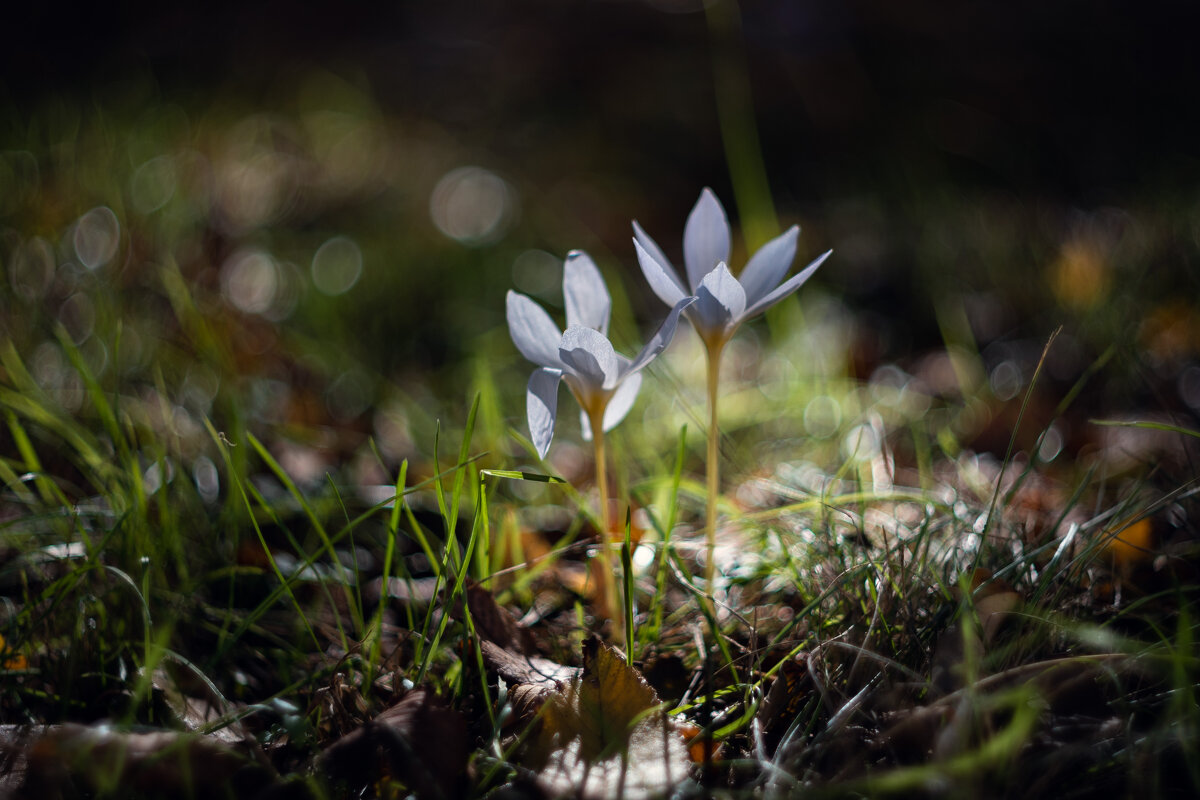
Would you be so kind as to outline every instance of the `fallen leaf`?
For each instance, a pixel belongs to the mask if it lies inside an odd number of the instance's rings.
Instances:
[[[587,799],[624,798],[631,800],[664,796],[689,774],[690,762],[688,751],[677,729],[660,706],[653,690],[616,650],[593,638],[584,643],[584,666],[581,673],[546,697],[536,738],[526,755],[526,764],[536,770],[536,782],[549,796],[572,796]]]
[[[560,684],[571,681],[581,673],[579,668],[565,666],[546,658],[514,653],[488,640],[481,640],[480,644],[485,663],[511,685],[528,684],[549,691],[560,689]]]
[[[774,754],[784,734],[798,713],[804,702],[814,689],[807,665],[807,654],[801,653],[794,658],[783,662],[778,674],[767,693],[757,713],[764,749],[769,756]]]
[[[506,609],[498,605],[490,591],[471,581],[466,589],[467,603],[475,629],[480,637],[513,652],[524,654],[534,653],[536,649],[532,634]]]
[[[988,647],[993,644],[1005,621],[1012,618],[1012,612],[1021,606],[1023,598],[1007,581],[994,577],[990,570],[977,568],[962,577],[952,591],[953,596],[962,606],[962,614],[970,615],[979,622],[968,625],[957,623],[950,626],[938,636],[933,659],[932,676],[934,685],[945,694],[960,688],[969,676],[963,672],[967,662],[979,663]]]
[[[236,748],[257,747],[254,739],[245,729],[242,723],[230,715],[231,710],[223,699],[194,676],[188,681],[188,674],[182,666],[168,662],[169,669],[165,666],[160,666],[152,672],[151,685],[162,694],[163,700],[176,718],[176,722],[187,732],[204,733]]]
[[[389,776],[401,781],[422,800],[450,799],[463,796],[470,749],[465,718],[434,693],[424,689],[414,689],[405,694],[401,700],[359,728],[343,736],[327,748],[320,759],[319,768],[332,783],[360,790],[383,777]]]
[[[24,779],[16,797],[35,799],[76,795],[80,791],[108,796],[119,787],[123,795],[206,798],[253,796],[276,782],[275,776],[265,767],[242,756],[215,738],[176,732],[131,733],[104,726],[89,726],[67,723],[50,728],[27,749]]]
[[[390,577],[387,582],[386,591],[387,596],[402,603],[418,607],[424,607],[436,600],[440,589],[444,583],[433,577],[413,578]],[[365,598],[372,603],[377,602],[385,591],[382,576],[368,583],[364,588]]]
[[[28,668],[28,663],[24,655],[16,652],[9,648],[6,641],[2,635],[0,635],[0,669],[19,671],[24,670]]]
[[[1142,518],[1120,528],[1104,547],[1117,569],[1127,569],[1149,559],[1155,553],[1155,538],[1153,524],[1149,518]]]

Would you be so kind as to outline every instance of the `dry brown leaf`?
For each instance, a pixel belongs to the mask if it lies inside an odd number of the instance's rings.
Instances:
[[[185,731],[192,733],[205,733],[231,746],[257,748],[254,738],[246,731],[244,725],[236,719],[223,720],[232,710],[223,698],[213,692],[194,676],[188,681],[189,673],[177,665],[169,664],[173,669],[161,666],[153,672],[151,682],[153,687],[161,692],[164,701]]]
[[[481,638],[492,642],[508,650],[523,654],[531,654],[537,650],[530,630],[521,625],[515,617],[506,609],[498,605],[490,591],[471,581],[466,588],[467,605],[476,631]]]
[[[326,749],[320,761],[320,769],[332,783],[360,789],[388,774],[400,779],[421,799],[462,797],[466,782],[469,745],[466,719],[435,694],[424,689],[410,690],[396,705],[387,709],[363,726],[343,736]]]
[[[660,707],[654,691],[617,651],[594,638],[584,643],[584,670],[569,683],[548,694],[536,739],[526,755],[527,764],[537,770],[537,782],[551,797],[568,795],[581,798],[650,798],[665,795],[687,776],[691,764],[686,747],[675,726]]]
[[[975,603],[975,608],[982,628],[984,645],[992,645],[1002,625],[1012,612],[1019,608],[1022,602],[1020,594],[1015,591],[999,591],[977,599]]]
[[[778,675],[771,685],[757,714],[763,745],[768,755],[774,754],[785,732],[814,688],[807,666],[807,654],[801,653],[794,658],[783,662]]]
[[[497,673],[507,682],[512,685],[528,684],[550,691],[558,689],[560,684],[573,680],[580,672],[579,668],[565,666],[545,658],[514,653],[488,640],[481,640],[480,644],[483,657],[488,667]]]
[[[151,797],[171,796],[201,798],[235,796],[252,796],[275,782],[275,777],[268,769],[245,758],[215,738],[176,732],[129,733],[104,726],[89,726],[67,723],[50,728],[27,748],[24,780],[16,797],[35,798],[73,796],[78,791],[104,793],[119,787],[123,792]]]

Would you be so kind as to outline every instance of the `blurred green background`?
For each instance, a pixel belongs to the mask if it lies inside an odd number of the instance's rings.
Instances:
[[[503,329],[503,292],[514,287],[556,308],[563,255],[586,248],[603,268],[617,297],[616,341],[630,353],[665,312],[645,286],[629,242],[634,217],[677,259],[685,216],[703,186],[714,188],[735,220],[735,262],[786,224],[802,224],[799,265],[832,246],[835,255],[800,296],[816,349],[781,353],[789,369],[824,371],[919,385],[929,395],[955,398],[983,391],[1000,406],[1019,401],[1051,332],[1062,325],[1030,412],[1043,415],[1101,358],[1103,367],[1060,424],[1059,439],[1075,452],[1095,444],[1087,417],[1131,412],[1193,426],[1200,403],[1200,207],[1193,9],[1180,3],[785,3],[673,0],[244,4],[25,7],[13,12],[0,62],[0,326],[39,384],[67,409],[83,407],[84,389],[60,345],[70,339],[105,385],[119,385],[185,439],[225,413],[320,434],[322,450],[345,456],[370,436],[390,460],[423,446],[435,417],[460,420],[483,373],[500,388],[484,411],[523,431],[524,364]],[[997,406],[958,432],[966,445],[1002,452],[1015,417]],[[801,317],[787,308],[750,327],[751,342],[781,342],[778,323]]]

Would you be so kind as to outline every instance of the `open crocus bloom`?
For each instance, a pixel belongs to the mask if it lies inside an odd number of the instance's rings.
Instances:
[[[641,382],[640,371],[668,346],[676,330],[679,314],[696,299],[682,295],[674,301],[670,314],[636,357],[631,360],[617,353],[607,337],[612,302],[601,275],[591,258],[582,251],[571,251],[564,264],[563,292],[566,306],[567,331],[561,332],[545,310],[530,298],[509,290],[506,298],[508,327],[515,346],[526,358],[538,365],[527,386],[527,415],[532,441],[540,456],[545,457],[551,443],[556,416],[558,381],[565,381],[581,407],[585,439],[591,437],[591,420],[600,419],[603,431],[608,431],[625,417],[634,404]]]
[[[731,245],[730,227],[724,210],[711,189],[705,188],[687,220],[684,233],[684,258],[688,282],[686,286],[660,248],[634,220],[634,244],[642,269],[654,293],[667,304],[673,306],[686,296],[695,294],[696,300],[685,312],[708,348],[721,347],[733,334],[742,322],[764,311],[797,290],[816,270],[832,251],[823,254],[794,276],[781,283],[795,256],[799,229],[796,225],[764,245],[749,260],[737,279],[728,268]]]

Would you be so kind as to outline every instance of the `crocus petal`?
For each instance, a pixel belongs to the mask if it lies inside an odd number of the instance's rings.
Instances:
[[[634,373],[625,378],[618,386],[611,397],[603,415],[603,429],[607,432],[621,422],[633,407],[642,382],[642,374]]]
[[[673,305],[688,294],[674,271],[665,260],[660,260],[654,255],[654,251],[647,249],[642,242],[635,238],[634,245],[643,272],[654,293],[666,304]]]
[[[585,390],[610,389],[614,387],[620,373],[620,365],[614,349],[606,337],[594,329],[573,325],[563,334],[559,348],[559,358],[586,385]]]
[[[699,288],[701,281],[721,263],[729,261],[731,236],[729,224],[724,210],[713,192],[706,187],[689,215],[685,226],[684,237],[684,257],[690,286],[694,293]]]
[[[581,409],[580,413],[581,435],[583,440],[590,442],[592,439],[592,432],[590,423],[586,411]]]
[[[742,317],[744,319],[757,315],[794,292],[811,277],[820,266],[831,254],[833,250],[829,250],[810,263],[805,269],[798,273],[774,290],[748,308]]]
[[[602,276],[592,259],[585,252],[577,250],[569,253],[564,265],[563,290],[566,308],[567,326],[577,325],[597,330],[603,334],[607,335],[611,308],[611,299]]]
[[[661,264],[672,277],[679,288],[684,289],[683,284],[679,281],[673,264],[657,244],[655,240],[645,232],[637,221],[633,219],[632,223],[635,241]]]
[[[705,276],[696,293],[696,301],[689,309],[689,317],[702,336],[718,333],[742,318],[746,304],[746,297],[741,285],[732,275],[724,263],[720,263],[712,272]]]
[[[635,373],[647,365],[670,344],[675,334],[681,312],[696,301],[696,297],[685,297],[675,304],[662,324],[645,345],[642,350],[624,370],[623,375],[629,375]]]
[[[510,336],[518,350],[529,360],[541,366],[550,367],[562,366],[558,353],[558,346],[563,334],[550,317],[537,303],[525,296],[509,290],[506,297],[507,317]]]
[[[545,458],[552,439],[556,416],[558,385],[563,373],[558,369],[542,367],[533,372],[527,386],[527,418],[532,441],[540,457]]]
[[[634,404],[642,382],[642,374],[634,373],[620,383],[611,396],[605,409],[603,420],[603,428],[605,432],[609,431],[622,421],[632,408]],[[593,436],[589,418],[582,409],[579,414],[583,441],[591,441]]]
[[[752,305],[778,286],[790,267],[796,253],[799,230],[798,226],[792,226],[789,230],[762,246],[748,262],[738,277],[746,296],[748,305]]]

